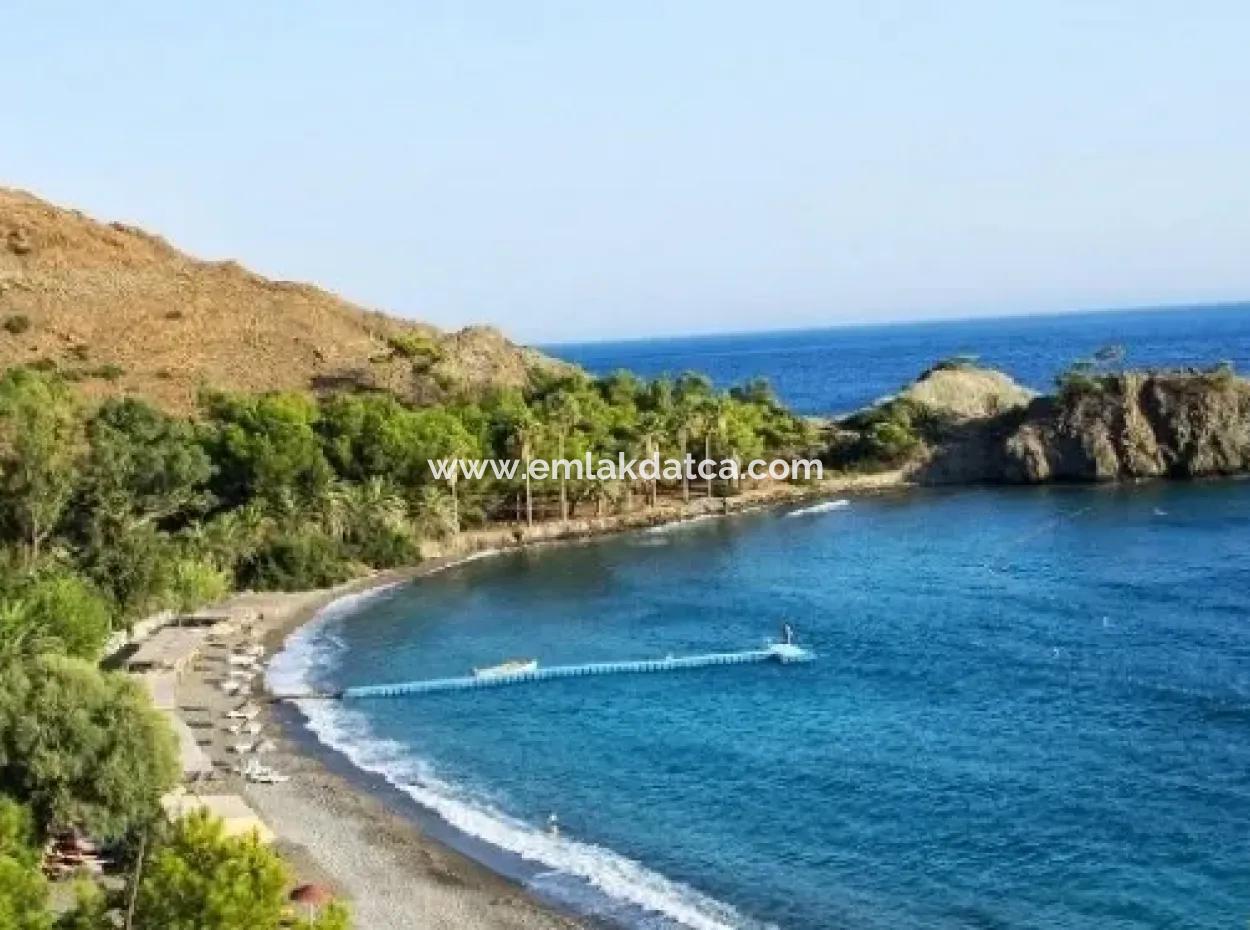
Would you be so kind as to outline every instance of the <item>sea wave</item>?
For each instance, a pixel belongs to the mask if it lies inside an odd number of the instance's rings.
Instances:
[[[364,714],[339,702],[296,701],[311,733],[325,745],[343,754],[358,768],[379,775],[459,831],[544,868],[531,882],[536,888],[606,917],[622,904],[654,919],[636,920],[637,926],[709,930],[764,930],[764,926],[741,915],[733,907],[669,879],[612,850],[563,835],[554,835],[503,812],[496,804],[440,777],[429,763],[413,755],[410,748],[396,741],[375,737]],[[333,632],[334,624],[359,607],[375,591],[336,600],[290,638],[270,665],[266,680],[272,690],[289,693],[308,692],[317,682],[312,679],[335,666],[344,643]],[[598,904],[568,889],[565,878],[574,880],[606,899]]]
[[[562,835],[556,836],[505,813],[485,799],[439,777],[428,763],[414,756],[401,742],[373,737],[366,716],[342,705],[308,701],[299,703],[310,730],[320,741],[345,755],[354,765],[378,775],[460,831],[545,868],[580,879],[610,899],[669,919],[670,924],[700,930],[736,930],[756,926],[729,906],[671,880],[609,849]],[[535,884],[551,883],[551,876],[543,874]]]
[[[842,509],[850,506],[850,501],[847,499],[839,499],[820,503],[790,511],[786,516],[791,517],[810,515],[830,512]]]
[[[646,534],[663,534],[690,527],[719,517],[721,514],[701,514],[671,522],[658,524],[640,531]]]
[[[268,663],[265,673],[265,685],[271,694],[297,694],[312,690],[315,684],[314,676],[319,673],[323,674],[337,665],[337,655],[346,649],[346,645],[334,631],[334,626],[345,617],[355,612],[368,602],[389,595],[406,582],[397,581],[339,597],[317,611],[311,620],[293,632],[285,641],[283,647]]]

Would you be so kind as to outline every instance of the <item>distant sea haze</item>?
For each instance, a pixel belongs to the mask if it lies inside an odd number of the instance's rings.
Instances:
[[[956,355],[973,355],[984,365],[999,368],[1034,390],[1048,390],[1064,368],[1109,344],[1124,346],[1127,367],[1166,366],[1209,366],[1227,359],[1243,374],[1250,372],[1250,305],[1246,304],[934,322],[554,345],[544,346],[544,351],[580,365],[599,375],[623,368],[648,377],[693,369],[708,374],[722,388],[756,377],[766,377],[786,402],[803,415],[828,415],[855,410],[898,390],[936,361]]]

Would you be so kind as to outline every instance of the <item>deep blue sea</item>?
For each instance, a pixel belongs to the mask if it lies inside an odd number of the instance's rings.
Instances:
[[[505,851],[520,878],[541,895],[634,928],[1160,928],[1244,928],[1250,918],[1250,482],[1225,481],[1116,488],[970,489],[855,498],[845,506],[772,509],[562,547],[484,557],[408,585],[340,603],[295,637],[270,671],[273,684],[323,688],[454,675],[517,655],[553,664],[756,648],[787,618],[819,658],[803,666],[750,665],[655,675],[586,678],[409,699],[305,704],[311,732],[464,832]],[[1113,339],[1129,346],[1131,359],[1203,364],[1250,355],[1250,322],[1244,312],[1189,312],[1093,317],[1086,332],[1072,318],[1020,321],[1012,338],[989,324],[912,327],[830,331],[820,337],[843,347],[804,354],[795,334],[767,336],[752,356],[668,354],[670,370],[709,366],[723,380],[761,369],[809,410],[844,409],[896,384],[855,391],[855,383],[905,377],[954,350],[1018,359],[1020,377],[1039,384],[1074,354]],[[655,359],[656,344],[633,343],[630,350]],[[545,829],[551,813],[559,815],[559,836]]]
[[[1032,389],[1049,390],[1060,371],[1109,344],[1125,347],[1127,366],[1207,366],[1222,360],[1232,361],[1241,373],[1250,372],[1250,304],[1233,306],[1106,312],[836,328],[544,346],[543,350],[603,375],[622,368],[650,377],[693,369],[709,374],[723,388],[760,375],[768,377],[783,399],[800,413],[818,415],[850,412],[897,391],[937,360],[963,354],[976,356],[983,364],[1002,369]]]

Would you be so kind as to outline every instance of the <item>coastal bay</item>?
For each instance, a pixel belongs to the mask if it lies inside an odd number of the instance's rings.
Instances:
[[[398,788],[552,869],[529,884],[542,893],[622,926],[960,926],[967,908],[1008,923],[1046,912],[1044,925],[1073,926],[1100,914],[1103,925],[1134,927],[1174,918],[1209,927],[1238,912],[1247,889],[1225,880],[1241,844],[1216,824],[1250,800],[1223,729],[1245,689],[1233,660],[1246,648],[1233,625],[1245,571],[1246,485],[1238,481],[1109,488],[950,491],[854,498],[844,507],[795,506],[468,563],[360,606],[302,641],[312,681],[335,685],[441,676],[502,655],[538,655],[546,662],[641,657],[751,645],[786,615],[820,658],[798,672],[759,669],[545,684],[466,697],[363,702],[313,730]],[[1127,845],[1111,826],[1144,804],[1154,824]],[[803,825],[771,823],[768,812],[778,797],[804,810]],[[567,847],[542,840],[544,819],[558,810]],[[717,591],[696,582],[706,572],[735,582]],[[1121,892],[1147,910],[1115,910]],[[1190,900],[1174,892],[1191,884],[1205,891]],[[995,897],[990,888],[1005,880],[1013,894]],[[1177,847],[1190,850],[1187,866],[1172,859]],[[1037,753],[1070,760],[1057,770]],[[1208,778],[1219,796],[1202,800]]]

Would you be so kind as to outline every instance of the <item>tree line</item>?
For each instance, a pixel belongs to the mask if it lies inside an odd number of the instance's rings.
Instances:
[[[117,397],[88,408],[57,373],[36,367],[15,367],[0,374],[0,930],[49,930],[53,925],[37,851],[52,832],[79,827],[114,845],[124,862],[146,849],[150,866],[126,903],[133,928],[231,930],[276,928],[281,915],[285,867],[271,852],[247,840],[229,839],[203,817],[165,824],[157,801],[178,778],[174,737],[139,685],[98,665],[110,636],[140,617],[165,608],[182,612],[218,599],[233,588],[298,589],[332,585],[364,570],[416,562],[421,541],[503,521],[523,529],[536,521],[656,507],[661,498],[738,493],[729,482],[620,482],[595,479],[437,481],[427,462],[446,458],[581,458],[583,454],[745,459],[807,452],[816,441],[811,426],[782,407],[764,381],[721,392],[698,374],[643,380],[629,374],[537,376],[525,390],[499,390],[435,407],[414,407],[384,393],[230,395],[206,390],[194,418],[169,415],[134,397]],[[57,928],[106,928],[120,903],[91,884],[83,886],[77,906],[54,923]],[[331,908],[306,926],[326,930],[347,926],[344,912]]]

